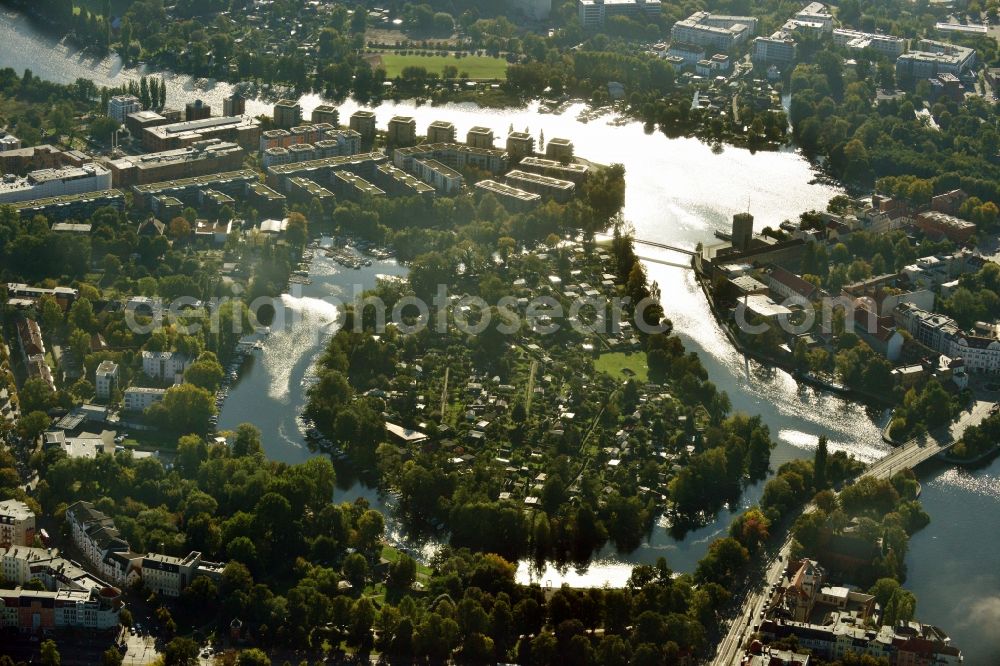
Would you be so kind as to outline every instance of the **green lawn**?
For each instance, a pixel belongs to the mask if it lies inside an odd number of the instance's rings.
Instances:
[[[464,73],[471,79],[505,79],[508,65],[506,59],[486,56],[467,56],[460,58],[439,55],[425,56],[414,54],[405,55],[394,53],[381,53],[380,57],[382,66],[386,71],[387,77],[392,78],[400,75],[405,67],[412,66],[424,67],[427,71],[441,74],[444,67],[448,65],[456,66],[460,75]]]
[[[642,382],[646,382],[648,378],[648,370],[644,352],[608,352],[600,355],[594,362],[595,368],[617,379],[624,380],[634,377]]]

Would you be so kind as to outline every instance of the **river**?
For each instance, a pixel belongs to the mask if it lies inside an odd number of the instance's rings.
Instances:
[[[669,139],[658,133],[647,133],[639,123],[610,126],[607,118],[578,123],[578,106],[561,115],[539,115],[534,108],[482,112],[473,105],[422,106],[386,103],[375,110],[381,127],[396,114],[414,116],[420,131],[437,119],[453,121],[461,137],[472,125],[486,125],[503,137],[509,128],[573,140],[579,156],[601,163],[622,162],[627,171],[626,217],[635,225],[636,237],[686,247],[712,241],[715,230],[727,230],[732,213],[751,210],[757,230],[797,217],[804,210],[823,207],[839,190],[813,182],[815,174],[806,160],[793,151],[756,153],[728,147],[718,153],[696,139]],[[995,555],[1000,536],[1000,462],[995,460],[969,472],[932,462],[920,471],[923,504],[933,522],[913,538],[907,560],[910,576],[906,586],[918,596],[918,617],[946,629],[972,665],[1000,663],[1000,572]],[[798,385],[786,372],[769,370],[747,361],[732,348],[711,314],[690,269],[650,262],[646,268],[662,290],[664,308],[687,347],[699,353],[713,382],[728,393],[735,409],[762,415],[777,442],[771,465],[812,454],[818,434],[826,433],[831,447],[870,462],[888,450],[878,434],[886,416],[869,413],[857,404]],[[293,331],[272,333],[260,355],[250,362],[222,411],[220,425],[229,427],[248,420],[261,427],[269,457],[294,464],[310,456],[295,417],[303,404],[303,381],[322,347],[322,336],[300,336]],[[664,555],[673,569],[690,572],[713,539],[724,533],[733,514],[758,501],[762,488],[760,483],[746,489],[739,503],[679,541],[659,526],[639,549],[626,555],[605,550],[584,570],[529,572],[526,564],[519,567],[519,577],[551,584],[622,585],[634,563],[649,563]],[[0,67],[31,68],[36,76],[67,83],[83,75],[101,85],[116,85],[139,72],[123,69],[115,57],[95,62],[34,31],[20,15],[4,12],[0,17]],[[323,298],[348,294],[352,284],[373,285],[378,274],[399,275],[405,270],[389,261],[355,271],[344,269],[319,254],[312,271],[313,283],[284,298],[290,309],[303,313],[303,322],[329,321],[336,312]],[[218,109],[231,88],[228,84],[195,83],[190,77],[167,75],[168,105],[179,106],[199,97]],[[340,472],[336,499],[349,501],[361,495],[390,514],[390,538],[407,542],[391,519],[392,502]],[[683,264],[685,258],[665,251],[639,248],[644,257]],[[306,117],[321,99],[311,94],[301,99]],[[248,104],[249,113],[269,112],[269,105],[255,101]],[[340,108],[344,119],[358,107],[351,100]]]

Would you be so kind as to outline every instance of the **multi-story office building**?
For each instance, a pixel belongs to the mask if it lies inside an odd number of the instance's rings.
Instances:
[[[757,19],[753,17],[714,15],[704,11],[700,11],[693,14],[688,18],[675,23],[671,30],[671,42],[676,43],[684,43],[715,48],[724,51],[747,42],[756,33]]]
[[[35,531],[35,515],[25,503],[18,500],[9,499],[0,502],[0,549],[16,546],[30,546],[34,543]]]
[[[635,19],[653,18],[662,12],[662,6],[660,0],[578,0],[578,14],[582,27],[590,29],[603,26],[608,18],[615,16],[622,16]]]
[[[279,101],[274,105],[273,112],[273,120],[276,127],[281,128],[288,129],[302,124],[302,111],[301,106],[298,102],[288,99]]]
[[[112,189],[111,172],[101,164],[89,163],[79,167],[66,167],[33,171],[23,178],[7,176],[0,185],[0,203],[12,203],[61,196],[71,195]]]
[[[108,102],[107,115],[116,121],[120,124],[124,124],[128,115],[140,111],[141,107],[140,101],[137,97],[130,95],[119,95],[110,98]]]

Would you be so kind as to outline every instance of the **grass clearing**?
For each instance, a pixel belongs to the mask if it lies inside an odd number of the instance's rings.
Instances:
[[[378,57],[389,78],[393,78],[402,74],[403,69],[410,66],[417,66],[425,68],[429,72],[441,74],[444,68],[450,65],[456,67],[460,75],[464,73],[468,74],[468,78],[473,80],[496,79],[505,79],[508,65],[506,59],[487,56],[466,56],[459,58],[452,56],[431,55],[425,56],[418,53],[405,54],[393,53],[380,53]]]
[[[648,369],[644,352],[608,352],[602,354],[594,361],[595,369],[605,373],[619,380],[624,381],[631,378],[635,378],[644,384],[648,379]]]

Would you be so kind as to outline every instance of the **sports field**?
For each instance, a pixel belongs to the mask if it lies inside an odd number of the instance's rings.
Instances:
[[[508,64],[505,59],[486,56],[466,56],[458,59],[453,56],[425,56],[414,54],[405,55],[394,53],[382,53],[377,56],[377,60],[386,71],[387,77],[392,78],[400,75],[404,68],[411,66],[423,67],[429,72],[441,74],[444,68],[449,65],[456,67],[460,75],[465,72],[470,79],[505,79]]]

